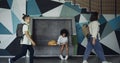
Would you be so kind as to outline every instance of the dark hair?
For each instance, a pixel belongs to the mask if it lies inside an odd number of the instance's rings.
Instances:
[[[67,29],[63,29],[60,31],[60,35],[66,34],[64,35],[67,36],[69,35],[69,33]]]
[[[98,20],[98,12],[92,12],[91,14],[90,21],[93,21]]]
[[[22,18],[24,21],[26,17],[29,17],[29,15],[26,15],[24,13]]]

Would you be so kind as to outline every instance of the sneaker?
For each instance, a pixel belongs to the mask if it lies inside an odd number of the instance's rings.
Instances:
[[[81,63],[88,63],[87,60],[85,60]]]
[[[9,59],[9,63],[13,63],[15,62],[11,59]]]
[[[68,55],[66,55],[64,60],[67,60],[68,59]]]
[[[59,56],[61,60],[64,60],[63,56],[61,55]]]
[[[104,61],[101,63],[111,63],[113,62]]]

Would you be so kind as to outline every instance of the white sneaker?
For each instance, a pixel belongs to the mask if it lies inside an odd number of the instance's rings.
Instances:
[[[64,60],[63,56],[61,55],[59,56],[61,60]]]
[[[111,63],[113,62],[104,61],[101,63]]]
[[[87,60],[85,60],[81,63],[88,63]]]
[[[65,58],[66,61],[68,59],[68,55],[66,55]]]

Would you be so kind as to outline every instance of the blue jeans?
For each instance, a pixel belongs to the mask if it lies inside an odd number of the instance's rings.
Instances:
[[[25,56],[27,52],[28,49],[30,53],[30,63],[33,63],[33,57],[34,51],[32,45],[22,45],[22,50],[20,54],[15,56],[15,57],[11,59],[14,61],[15,61],[22,57],[23,56]]]
[[[97,55],[100,59],[101,61],[105,61],[106,59],[105,60],[103,49],[99,41],[99,39],[96,39],[96,42],[94,46],[92,43],[92,39],[94,38],[90,37],[88,40],[88,43],[85,51],[84,54],[83,60],[87,60],[89,55],[90,55],[90,54],[92,50],[93,49],[94,49]]]

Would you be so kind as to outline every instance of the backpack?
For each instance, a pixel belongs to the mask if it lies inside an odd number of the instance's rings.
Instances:
[[[23,25],[25,25],[25,23],[19,23],[17,26],[16,33],[16,37],[23,38],[24,35],[22,29],[23,29]]]

